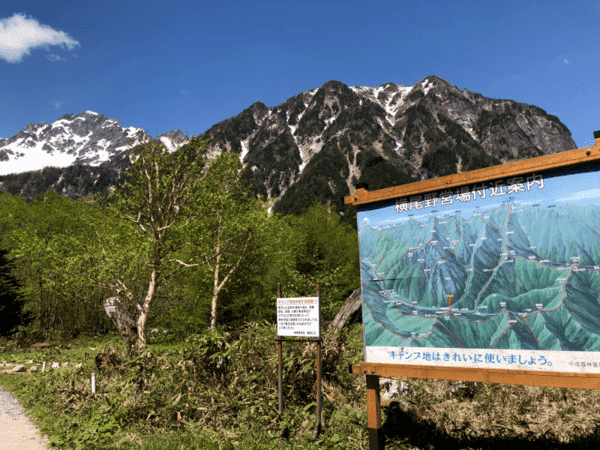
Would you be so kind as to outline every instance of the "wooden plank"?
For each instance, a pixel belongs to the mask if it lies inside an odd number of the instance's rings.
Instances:
[[[370,192],[364,189],[357,189],[355,195],[347,196],[343,199],[345,204],[359,205],[440,190],[502,178],[570,166],[595,161],[600,161],[600,138],[596,138],[596,145],[514,162],[433,179],[378,190]]]
[[[445,367],[390,364],[361,362],[361,364],[351,366],[351,373],[382,376],[387,377],[399,377],[465,381],[552,387],[560,387],[578,389],[600,390],[600,374],[588,374],[561,372],[547,372],[518,370]]]
[[[375,429],[381,428],[380,399],[380,393],[379,376],[369,374],[367,377],[367,398],[368,420],[368,427]]]

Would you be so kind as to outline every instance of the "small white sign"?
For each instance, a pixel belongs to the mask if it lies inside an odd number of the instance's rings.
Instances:
[[[298,298],[277,298],[277,332],[278,336],[312,337],[320,338],[320,312],[319,297],[302,297]]]

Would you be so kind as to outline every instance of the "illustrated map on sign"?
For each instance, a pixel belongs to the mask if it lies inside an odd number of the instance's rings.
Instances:
[[[382,346],[579,351],[600,351],[600,193],[598,165],[584,171],[566,170],[533,174],[426,194],[361,208],[358,214],[365,346]]]

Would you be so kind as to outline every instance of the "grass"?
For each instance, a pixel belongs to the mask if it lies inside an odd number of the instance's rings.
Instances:
[[[348,365],[363,360],[362,331],[359,325],[344,331],[331,341],[324,335],[323,354],[323,431],[315,438],[315,344],[306,342],[284,342],[285,412],[280,418],[277,409],[277,368],[274,324],[249,324],[238,336],[222,331],[208,332],[179,339],[151,335],[148,349],[130,360],[123,357],[119,340],[115,335],[81,338],[72,342],[73,349],[62,348],[31,353],[10,343],[0,344],[9,349],[0,354],[0,359],[11,363],[46,362],[46,373],[0,375],[0,384],[15,394],[34,422],[56,447],[70,449],[368,449],[365,377],[348,374]],[[513,449],[525,446],[529,449],[581,449],[598,447],[600,416],[600,394],[594,391],[411,379],[401,379],[409,388],[407,393],[383,402],[383,427],[387,440],[386,449]],[[70,366],[48,371],[52,361],[71,362]],[[90,372],[96,372],[97,395],[91,395]],[[98,368],[95,357],[99,353],[105,361]]]

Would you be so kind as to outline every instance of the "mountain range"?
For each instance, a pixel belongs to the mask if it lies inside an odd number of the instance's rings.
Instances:
[[[244,174],[254,193],[273,200],[275,211],[283,213],[301,213],[315,200],[328,204],[343,215],[345,207],[338,201],[342,196],[353,194],[357,183],[367,183],[370,189],[378,189],[577,148],[570,132],[558,118],[535,106],[509,100],[493,99],[459,88],[432,74],[411,86],[386,83],[377,87],[351,86],[332,80],[320,87],[301,93],[272,108],[258,101],[236,116],[214,124],[205,134],[212,139],[209,149],[214,155],[224,151],[237,152],[244,166]],[[152,139],[142,128],[121,126],[117,120],[89,111],[76,115],[66,115],[51,124],[30,124],[11,138],[0,140],[0,188],[13,194],[20,194],[27,200],[42,192],[53,190],[75,199],[90,193],[106,193],[111,186],[119,184],[130,163],[124,151],[128,141],[138,138],[156,140],[173,150],[185,145],[190,139],[178,129]]]

